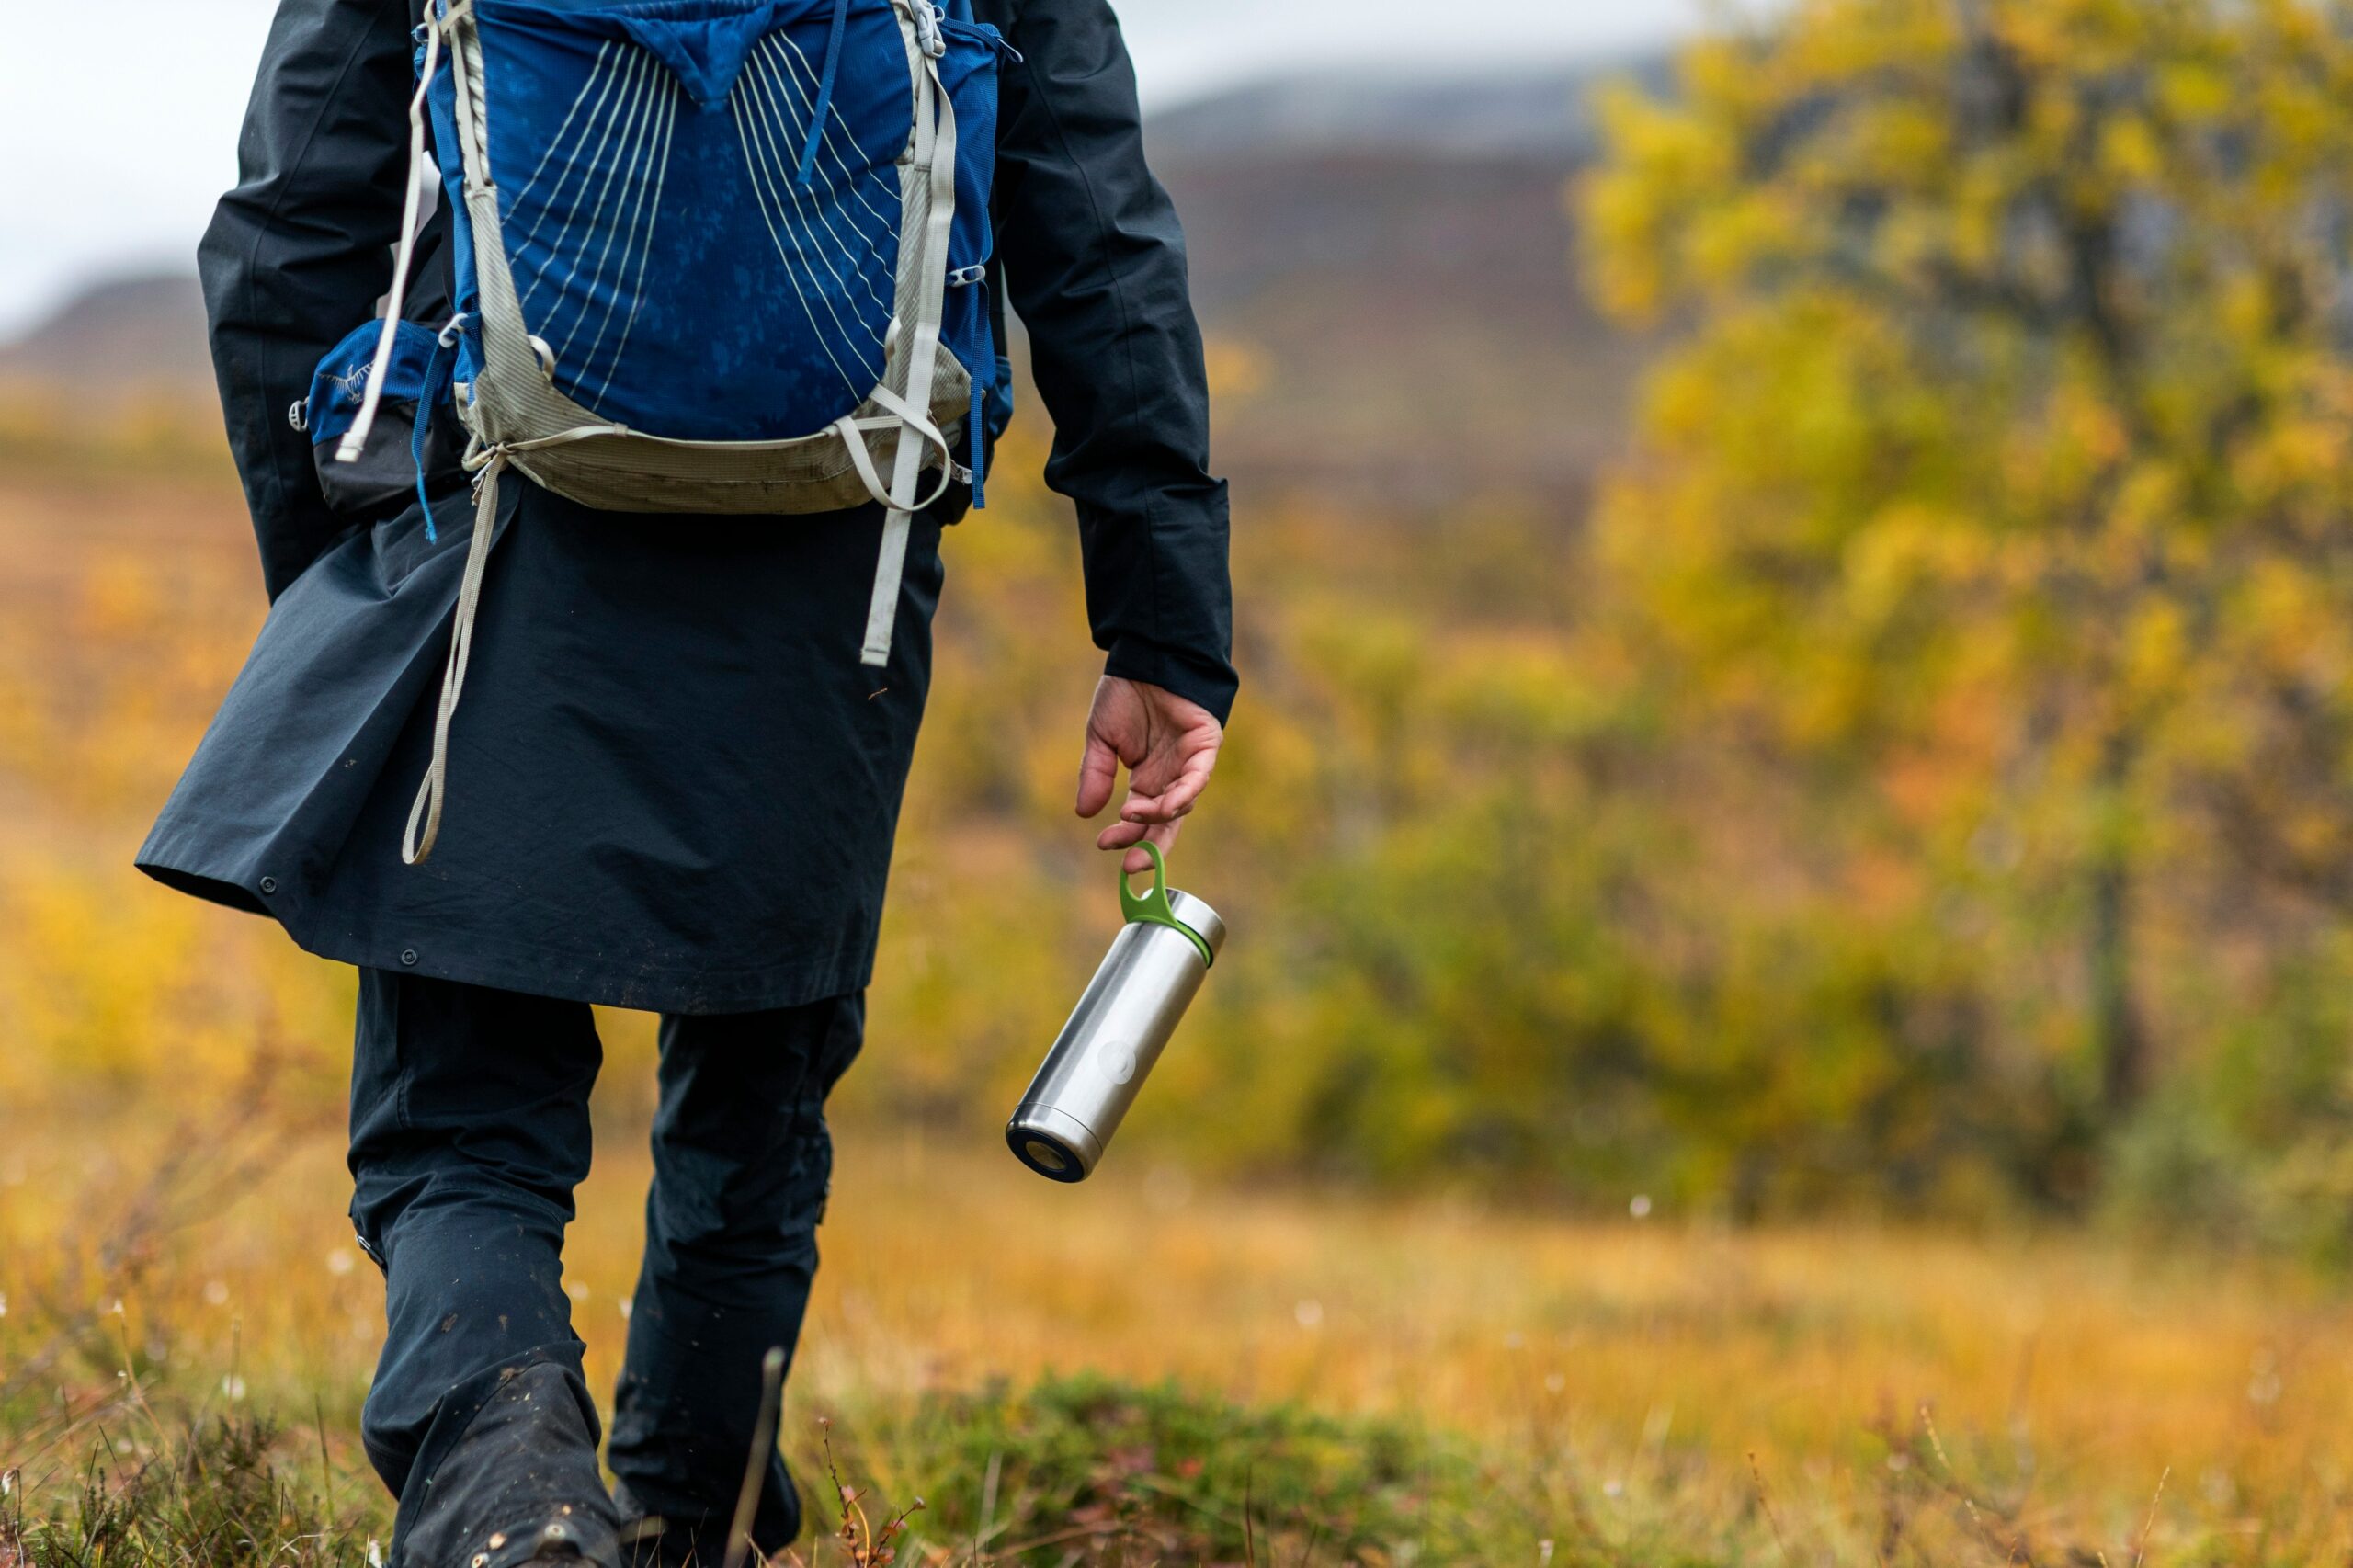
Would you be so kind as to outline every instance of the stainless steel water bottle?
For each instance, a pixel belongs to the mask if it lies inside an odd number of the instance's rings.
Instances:
[[[1138,896],[1122,873],[1119,889],[1127,921],[1054,1043],[1006,1128],[1007,1141],[1016,1156],[1039,1175],[1070,1184],[1089,1176],[1222,948],[1226,927],[1215,911],[1197,897],[1166,888],[1165,864],[1157,846],[1144,842],[1154,864],[1152,892]]]

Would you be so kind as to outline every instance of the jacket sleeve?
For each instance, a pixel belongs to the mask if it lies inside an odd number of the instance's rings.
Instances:
[[[409,0],[282,0],[272,25],[239,143],[239,182],[220,202],[198,256],[229,437],[256,530],[267,589],[273,600],[349,525],[325,503],[317,484],[308,438],[289,425],[289,407],[306,394],[315,361],[346,333],[371,315],[389,280],[406,176],[406,105],[413,87]]]
[[[1077,506],[1090,626],[1110,674],[1162,686],[1226,719],[1238,685],[1232,663],[1227,487],[1208,472],[1208,391],[1201,338],[1189,299],[1184,238],[1170,199],[1145,165],[1135,74],[1108,0],[1024,0],[997,9],[1022,60],[1004,64],[996,205],[997,230],[1010,301],[1029,331],[1034,379],[1056,431],[1045,478]]]

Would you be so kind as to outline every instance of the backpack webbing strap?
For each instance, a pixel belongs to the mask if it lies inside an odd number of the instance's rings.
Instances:
[[[440,825],[447,780],[449,735],[465,680],[479,602],[495,528],[500,473],[509,459],[504,449],[494,449],[479,477],[476,514],[456,608],[450,650],[434,724],[431,760],[404,830],[402,850],[404,862],[413,867],[430,857]]]
[[[500,475],[516,455],[624,432],[620,426],[586,426],[530,441],[505,444],[468,453],[468,466],[476,468],[476,514],[456,608],[449,651],[434,726],[431,759],[404,832],[402,853],[404,863],[417,866],[431,855],[439,830],[448,774],[449,736],[465,682],[481,596],[495,532]]]
[[[835,96],[847,17],[847,0],[835,0],[829,30],[825,58],[816,98],[810,114],[810,126],[796,171],[796,183],[805,188],[812,185],[818,151],[824,139]]]
[[[425,53],[416,88],[409,105],[409,158],[401,233],[379,341],[360,409],[354,422],[342,437],[335,458],[340,464],[358,461],[375,421],[392,356],[418,234],[422,185],[426,165],[426,103],[439,59],[441,28],[427,12],[425,31]],[[426,415],[420,408],[419,425]]]
[[[889,509],[893,506],[893,496],[881,479],[863,436],[868,430],[912,430],[927,444],[938,449],[942,463],[939,478],[930,493],[913,504],[912,511],[926,509],[944,497],[954,480],[953,448],[934,420],[884,388],[877,386],[870,400],[888,412],[888,417],[859,417],[854,414],[836,421],[830,428],[843,441],[855,471],[871,499]]]
[[[929,198],[918,261],[921,291],[907,358],[906,404],[914,411],[929,410],[945,309],[947,254],[955,213],[957,130],[954,109],[939,75],[938,60],[944,49],[927,0],[914,0],[924,59],[915,108],[915,165],[927,176]],[[891,493],[892,505],[885,519],[861,657],[864,665],[879,668],[888,664],[901,593],[904,567],[926,437],[914,420],[903,418]]]

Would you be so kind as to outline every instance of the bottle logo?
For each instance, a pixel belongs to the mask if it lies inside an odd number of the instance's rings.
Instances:
[[[1101,1048],[1097,1056],[1097,1063],[1103,1075],[1116,1085],[1125,1085],[1134,1079],[1138,1064],[1136,1053],[1132,1046],[1123,1042],[1110,1042]]]

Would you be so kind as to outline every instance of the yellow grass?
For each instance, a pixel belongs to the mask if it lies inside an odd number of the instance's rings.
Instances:
[[[1839,1229],[1741,1233],[1626,1221],[1579,1224],[1445,1205],[1199,1188],[1174,1167],[1112,1169],[1100,1183],[1066,1190],[1029,1176],[998,1149],[847,1126],[819,1293],[790,1398],[795,1419],[1005,1378],[1093,1368],[1142,1381],[1169,1378],[1251,1403],[1292,1399],[1325,1412],[1396,1414],[1456,1431],[1534,1466],[1573,1465],[1608,1497],[1695,1478],[1733,1506],[1751,1489],[1750,1454],[1790,1528],[1846,1537],[1873,1513],[1890,1451],[1875,1427],[1912,1428],[1925,1405],[1958,1465],[2030,1519],[2120,1541],[2168,1474],[2177,1517],[2222,1532],[2297,1498],[2344,1499],[2353,1483],[2342,1416],[2353,1404],[2353,1312],[2341,1299],[2292,1276],[2114,1253],[2071,1240],[1995,1241]],[[347,1423],[364,1390],[381,1324],[377,1282],[340,1218],[347,1188],[331,1137],[300,1140],[259,1186],[170,1242],[142,1284],[122,1290],[95,1268],[77,1286],[103,1315],[122,1300],[120,1334],[207,1389],[233,1373],[255,1400]],[[149,1149],[17,1124],[0,1187],[7,1290],[19,1310],[47,1296],[62,1263],[117,1228],[94,1191],[123,1190]],[[608,1387],[620,1346],[646,1164],[637,1127],[608,1127],[573,1243],[568,1279],[596,1381]],[[0,1369],[29,1348],[23,1311],[0,1323]],[[645,1070],[638,1044],[616,1053],[617,1085]]]

